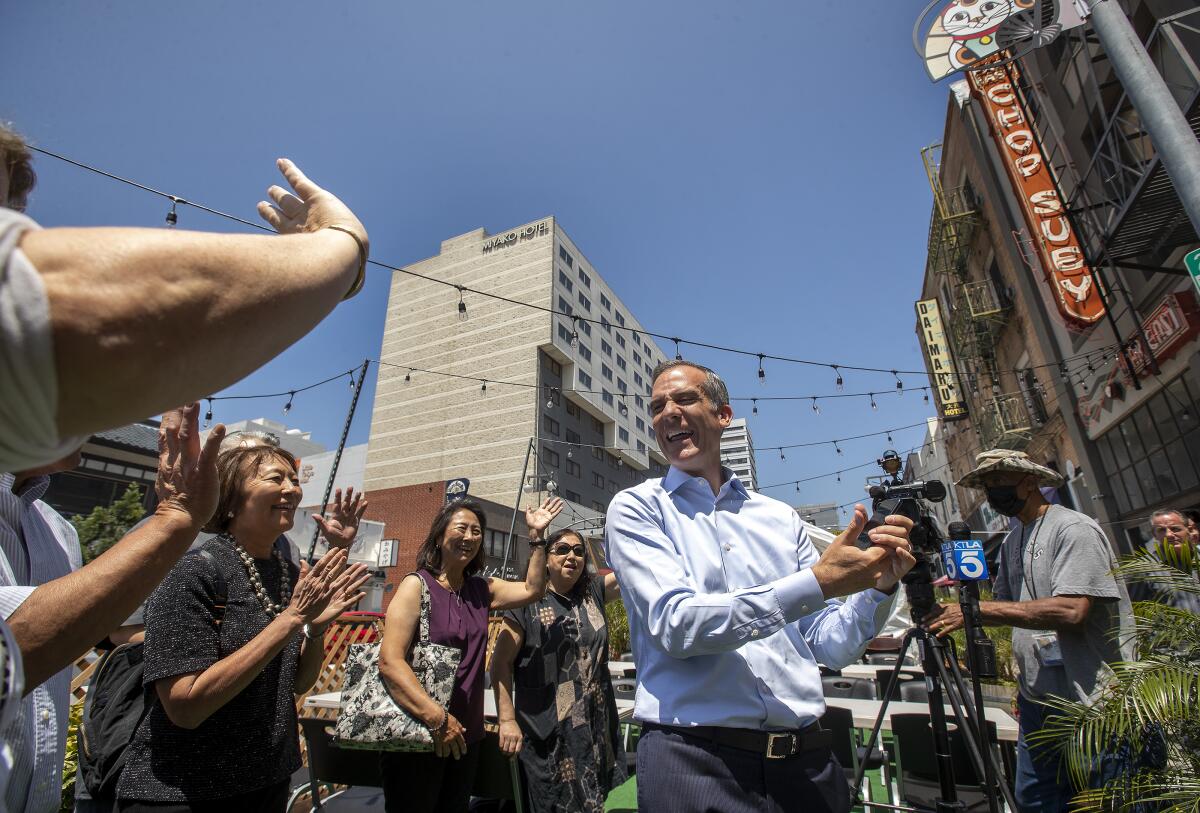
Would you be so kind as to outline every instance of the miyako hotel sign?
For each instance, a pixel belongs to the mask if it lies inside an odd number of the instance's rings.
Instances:
[[[1078,327],[1091,326],[1104,316],[1104,304],[1058,193],[1052,168],[1048,165],[1019,103],[1015,64],[969,72],[969,80],[973,94],[986,111],[997,148],[1022,209],[1031,241],[1035,245],[1058,309],[1064,318]]]
[[[961,419],[967,417],[967,406],[963,397],[950,346],[946,337],[937,298],[916,301],[918,329],[942,418],[948,421]]]

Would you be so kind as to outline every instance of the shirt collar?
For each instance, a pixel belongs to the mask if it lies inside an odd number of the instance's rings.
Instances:
[[[11,473],[0,474],[0,488],[14,495],[26,505],[31,504],[42,497],[48,489],[51,480],[47,474],[30,478],[22,486],[19,492],[12,492],[12,485],[16,477]]]
[[[662,487],[669,493],[673,493],[689,482],[703,479],[688,474],[671,465],[662,480]],[[728,489],[733,491],[745,498],[749,497],[748,491],[730,468],[722,466],[721,470],[722,486],[721,491]],[[708,491],[708,486],[705,482],[705,490]]]

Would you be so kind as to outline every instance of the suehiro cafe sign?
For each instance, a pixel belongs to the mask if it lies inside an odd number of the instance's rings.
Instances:
[[[952,354],[946,335],[937,298],[916,301],[918,329],[942,419],[949,421],[962,419],[967,416],[967,406],[963,397]]]
[[[1036,248],[1059,311],[1067,322],[1077,327],[1089,327],[1104,317],[1104,304],[1059,195],[1052,169],[1045,159],[1019,102],[1016,84],[1017,69],[1014,64],[970,72],[968,76],[972,93],[986,112],[997,148],[1016,196],[1020,203],[1030,238]]]

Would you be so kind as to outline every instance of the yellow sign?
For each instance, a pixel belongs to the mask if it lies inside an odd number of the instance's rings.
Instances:
[[[961,419],[967,417],[967,406],[963,396],[951,349],[945,331],[937,299],[919,300],[916,304],[918,320],[918,331],[921,337],[927,363],[942,418],[948,421]]]

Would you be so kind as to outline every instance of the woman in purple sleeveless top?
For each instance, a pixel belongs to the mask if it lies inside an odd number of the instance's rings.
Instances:
[[[525,510],[531,554],[524,583],[477,576],[483,560],[482,542],[487,521],[480,503],[469,498],[447,504],[439,513],[417,555],[417,571],[402,580],[388,608],[380,652],[380,673],[396,701],[430,729],[435,751],[423,753],[384,753],[381,762],[386,811],[459,813],[467,810],[484,732],[484,670],[489,610],[517,609],[543,598],[547,584],[545,530],[564,505],[558,497],[545,500],[540,507]],[[442,707],[424,691],[406,658],[417,633],[423,580],[430,593],[430,642],[453,646],[463,651],[448,706]]]

